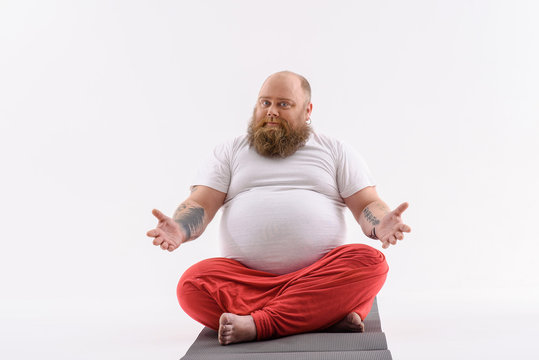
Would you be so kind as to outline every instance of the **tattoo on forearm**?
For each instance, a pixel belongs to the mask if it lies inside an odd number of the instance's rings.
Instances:
[[[363,211],[363,213],[365,217],[366,220],[375,226],[379,224],[380,222],[380,220],[374,216],[368,207],[366,207]]]
[[[195,238],[199,236],[202,230],[204,218],[205,213],[203,207],[193,206],[187,206],[186,204],[182,203],[176,211],[174,215],[174,221],[179,224],[181,228],[185,231],[187,240],[190,240],[192,236]]]
[[[373,239],[375,239],[375,240],[379,238],[377,237],[374,225],[371,231],[371,234],[367,236],[370,238]]]

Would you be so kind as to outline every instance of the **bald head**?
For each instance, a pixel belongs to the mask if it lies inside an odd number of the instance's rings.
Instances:
[[[280,71],[269,76],[264,82],[262,86],[259,95],[260,97],[268,87],[280,86],[281,88],[286,87],[297,97],[301,96],[304,100],[304,104],[307,105],[311,102],[311,88],[309,83],[305,77],[296,73],[289,71]]]

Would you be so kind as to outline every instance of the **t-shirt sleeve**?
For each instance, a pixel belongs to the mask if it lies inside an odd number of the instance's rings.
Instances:
[[[368,186],[372,186],[376,185],[375,180],[370,171],[366,163],[359,153],[352,147],[346,143],[342,142],[338,142],[337,149],[337,184],[341,198],[346,198],[352,195],[358,191]]]
[[[230,156],[230,152],[231,148],[230,144],[227,143],[216,146],[209,156],[202,162],[198,169],[197,174],[191,187],[198,185],[208,186],[209,187],[224,193],[227,193],[229,188],[231,175]]]

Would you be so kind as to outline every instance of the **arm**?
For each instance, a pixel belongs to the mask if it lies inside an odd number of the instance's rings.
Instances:
[[[411,228],[403,223],[401,216],[402,212],[408,207],[408,203],[404,203],[398,206],[395,210],[391,211],[389,207],[379,197],[374,186],[370,186],[359,191],[349,197],[343,200],[353,214],[356,220],[360,225],[365,235],[371,238],[381,240],[383,248],[387,248],[391,244],[396,244],[397,240],[402,240],[404,236],[402,232],[410,232]]]
[[[172,218],[166,216],[156,209],[152,211],[153,215],[158,219],[158,224],[156,228],[147,232],[147,236],[154,237],[153,245],[159,246],[164,250],[173,251],[183,243],[198,238],[204,231],[215,215],[219,208],[223,205],[226,194],[206,186],[194,186],[189,197],[179,205]]]
[[[179,225],[185,235],[185,239],[183,242],[193,240],[199,237],[214,217],[216,213],[223,204],[226,194],[206,186],[196,186],[192,187],[190,196],[183,202],[179,206],[176,210],[173,216],[173,220]]]

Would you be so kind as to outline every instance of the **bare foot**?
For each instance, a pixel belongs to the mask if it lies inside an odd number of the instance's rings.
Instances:
[[[358,314],[354,312],[350,312],[339,322],[326,329],[325,331],[332,332],[365,332],[365,327],[364,323],[361,318]]]
[[[253,319],[251,315],[242,316],[229,313],[223,313],[220,318],[219,323],[218,338],[221,345],[226,345],[241,342],[251,341],[256,339],[256,327]]]

